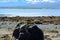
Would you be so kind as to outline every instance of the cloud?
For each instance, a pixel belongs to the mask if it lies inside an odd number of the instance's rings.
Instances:
[[[41,1],[42,0],[25,0],[29,3],[37,3]]]
[[[42,0],[42,2],[48,2],[53,3],[57,1],[55,0]]]
[[[17,0],[0,0],[0,2],[17,2]]]
[[[28,3],[33,3],[44,2],[54,3],[60,1],[58,0],[24,0]]]

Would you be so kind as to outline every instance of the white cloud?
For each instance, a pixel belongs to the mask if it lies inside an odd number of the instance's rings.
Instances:
[[[25,0],[29,3],[36,3],[42,1],[40,0]]]
[[[53,3],[57,1],[53,0],[42,0],[42,2],[48,2]]]
[[[17,0],[0,0],[0,2],[17,2]]]
[[[24,0],[28,2],[26,3],[35,3],[42,2],[46,2],[53,3],[58,1],[60,0]]]

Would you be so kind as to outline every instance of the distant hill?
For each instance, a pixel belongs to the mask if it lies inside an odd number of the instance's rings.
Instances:
[[[0,14],[0,17],[10,17],[12,15],[10,14]]]

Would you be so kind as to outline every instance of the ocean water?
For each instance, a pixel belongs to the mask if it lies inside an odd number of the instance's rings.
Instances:
[[[8,15],[13,16],[60,16],[60,9],[0,9],[0,17],[2,15],[3,16],[5,15],[10,16]]]

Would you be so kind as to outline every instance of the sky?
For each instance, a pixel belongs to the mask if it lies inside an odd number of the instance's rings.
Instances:
[[[38,7],[36,8],[43,7],[55,7],[56,9],[55,5],[56,6],[60,7],[60,0],[0,0],[0,7],[29,7],[27,8],[32,7],[36,7],[34,8]]]
[[[16,15],[19,15],[19,16],[60,16],[60,0],[0,0],[0,14],[3,14],[3,17],[5,14],[9,14],[9,15],[6,16],[9,16],[10,15],[10,16],[16,16]],[[10,8],[10,7],[13,7],[13,8]],[[14,7],[16,8],[14,9]],[[42,9],[40,9],[41,7]],[[4,9],[5,8],[5,9]],[[9,9],[8,9],[9,8]],[[17,8],[18,8],[18,9]],[[21,8],[21,9],[20,9]],[[24,8],[25,8],[25,9]],[[31,9],[30,9],[31,8]],[[33,8],[34,8],[34,9]],[[37,9],[36,9],[37,8]],[[10,14],[11,14],[11,15]]]

